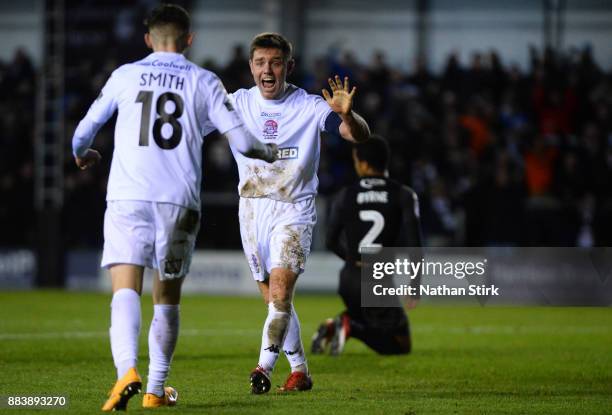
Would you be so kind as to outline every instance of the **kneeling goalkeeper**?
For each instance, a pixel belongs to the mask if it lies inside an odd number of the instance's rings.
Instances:
[[[354,184],[342,189],[334,199],[328,224],[326,246],[346,262],[340,273],[339,293],[347,309],[333,319],[328,319],[320,325],[312,340],[312,354],[323,353],[328,347],[331,355],[341,354],[346,340],[351,337],[359,339],[379,354],[406,354],[411,352],[411,340],[408,318],[403,308],[393,307],[361,307],[361,247],[417,247],[417,255],[422,256],[421,250],[422,242],[417,195],[412,189],[386,177],[390,151],[383,137],[373,136],[368,140],[355,144],[353,150],[353,163],[359,179]],[[419,297],[409,297],[406,306],[410,309],[416,306]],[[411,286],[420,286],[420,275],[412,281]]]

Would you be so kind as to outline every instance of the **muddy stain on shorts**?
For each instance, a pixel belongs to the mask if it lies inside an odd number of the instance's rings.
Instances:
[[[299,232],[286,225],[285,227],[288,237],[283,244],[281,252],[281,262],[287,266],[290,269],[294,271],[298,271],[303,269],[305,264],[305,253],[301,243]]]
[[[247,198],[242,199],[242,204],[240,212],[240,220],[244,227],[246,231],[245,238],[253,249],[256,247],[255,222],[255,213],[254,208],[253,201]]]
[[[239,210],[239,218],[241,225],[241,236],[244,250],[247,261],[250,265],[252,272],[257,274],[261,272],[262,265],[258,254],[257,245],[254,205],[253,200],[246,198],[241,198]]]
[[[200,212],[196,210],[186,209],[179,216],[169,241],[170,244],[164,258],[160,262],[160,274],[165,278],[173,278],[184,275],[186,271],[186,261],[194,244],[200,221]]]
[[[281,200],[288,202],[293,202],[291,195],[292,185],[301,174],[301,167],[296,164],[280,161],[273,164],[254,166],[247,166],[246,174],[246,178],[239,190],[240,196],[247,198],[252,198],[276,195]]]
[[[189,209],[185,211],[185,212],[179,219],[177,226],[177,230],[180,231],[186,232],[190,234],[194,233],[195,230],[199,222],[200,217],[200,213],[198,211]]]

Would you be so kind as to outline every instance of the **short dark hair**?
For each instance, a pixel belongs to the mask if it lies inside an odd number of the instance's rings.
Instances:
[[[367,140],[354,144],[354,148],[356,152],[356,156],[358,160],[367,162],[371,167],[380,172],[387,170],[390,156],[390,150],[387,141],[382,136],[376,135],[371,135]]]
[[[281,50],[286,61],[292,58],[292,45],[285,37],[280,34],[271,32],[265,32],[259,34],[255,36],[251,42],[250,49],[250,59],[254,58],[253,57],[254,51],[258,48],[275,48]]]
[[[173,4],[162,4],[152,10],[145,20],[144,23],[149,32],[152,28],[172,25],[179,33],[180,37],[186,36],[190,31],[191,22],[188,12],[181,6]]]

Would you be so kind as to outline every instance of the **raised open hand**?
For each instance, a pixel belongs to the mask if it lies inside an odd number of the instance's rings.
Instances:
[[[328,82],[330,86],[332,93],[331,95],[326,89],[322,89],[322,94],[325,99],[333,111],[340,115],[346,115],[350,113],[352,109],[352,105],[353,97],[356,91],[356,87],[354,87],[349,91],[349,80],[346,76],[343,83],[337,74],[334,79],[328,77]]]

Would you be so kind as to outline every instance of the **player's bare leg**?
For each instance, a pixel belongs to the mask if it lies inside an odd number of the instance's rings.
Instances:
[[[270,377],[276,363],[288,329],[291,316],[291,306],[297,274],[285,268],[273,268],[267,281],[257,282],[264,301],[268,306],[268,315],[263,326],[262,341],[258,365],[251,375],[251,391],[256,394],[267,393],[271,388]]]
[[[177,341],[179,329],[179,306],[181,295],[181,288],[184,278],[173,279],[161,281],[156,271],[153,281],[153,294],[154,312],[148,338],[149,346],[149,369],[146,392],[143,398],[143,407],[148,408],[175,405],[178,397],[176,390],[164,384],[168,376],[171,362]]]
[[[117,381],[110,393],[108,399],[102,407],[102,411],[125,410],[129,399],[134,395],[140,392],[142,381],[136,369],[138,346],[138,340],[141,322],[140,295],[142,291],[142,282],[144,267],[126,264],[119,264],[110,267],[113,293],[113,297],[111,305],[111,325],[110,332],[111,348],[114,362],[117,369]]]
[[[292,372],[284,386],[279,390],[283,391],[296,390],[309,390],[312,386],[312,382],[309,376],[300,335],[299,322],[292,303],[293,295],[298,274],[288,269],[282,268],[273,268],[269,280],[258,283],[262,297],[268,306],[268,317],[264,326],[259,364],[256,370],[252,372],[251,381],[253,393],[266,393],[270,388],[269,377],[277,360],[281,349],[280,345],[289,359],[292,368]]]
[[[113,266],[109,269],[111,276],[112,288],[113,294],[114,294],[121,289],[131,289],[135,291],[140,295],[142,292],[142,286],[144,270],[144,267],[130,264],[118,264]]]

